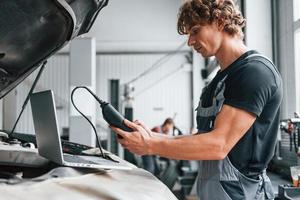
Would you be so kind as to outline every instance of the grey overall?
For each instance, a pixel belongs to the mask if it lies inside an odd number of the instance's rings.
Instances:
[[[201,200],[255,200],[274,199],[274,194],[270,180],[266,174],[265,170],[255,179],[249,178],[238,171],[231,162],[227,156],[224,160],[200,161],[199,164],[199,170],[197,188],[198,195]],[[202,107],[201,98],[197,110],[197,122],[198,130],[199,134],[211,131],[213,129],[215,117],[221,109],[224,101],[225,81],[227,77],[226,75],[217,85],[214,94],[212,106],[208,107]],[[252,54],[245,59],[255,56],[255,59],[265,62],[270,62],[258,54]],[[202,92],[206,91],[205,87]]]

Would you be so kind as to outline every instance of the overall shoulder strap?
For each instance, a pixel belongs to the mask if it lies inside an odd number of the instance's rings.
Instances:
[[[271,60],[265,56],[262,55],[257,53],[253,53],[255,54],[248,55],[245,59],[245,60],[253,58],[252,59],[252,60],[256,60],[262,62],[268,67],[270,68],[270,67],[269,63],[270,64],[272,65],[274,70],[279,74],[279,72],[277,68]]]

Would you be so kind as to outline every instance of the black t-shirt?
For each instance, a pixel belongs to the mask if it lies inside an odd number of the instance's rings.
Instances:
[[[259,173],[267,167],[274,154],[277,136],[279,121],[279,107],[282,100],[282,83],[281,78],[277,70],[267,59],[253,55],[253,57],[247,57],[258,52],[252,50],[245,53],[224,70],[218,72],[201,97],[203,107],[207,107],[211,106],[218,83],[225,77],[224,104],[241,109],[245,110],[257,116],[255,122],[229,153],[229,158],[233,165],[242,173],[250,176]]]

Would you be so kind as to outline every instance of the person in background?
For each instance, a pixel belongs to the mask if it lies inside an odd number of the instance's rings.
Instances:
[[[157,161],[156,160],[156,156],[154,155],[143,155],[142,158],[143,168],[148,171],[157,176],[161,173],[160,172]],[[168,135],[172,133],[174,125],[173,119],[171,118],[166,118],[162,125],[156,126],[151,129],[151,131],[156,133],[161,134]]]
[[[174,127],[174,123],[172,118],[169,118],[165,119],[165,120],[162,125],[156,126],[151,129],[151,131],[158,133],[166,134],[167,135],[171,134],[172,131]]]

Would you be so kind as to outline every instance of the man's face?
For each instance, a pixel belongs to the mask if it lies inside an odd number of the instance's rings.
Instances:
[[[218,51],[221,45],[222,41],[223,32],[219,30],[217,24],[216,26],[216,22],[208,25],[196,25],[190,28],[188,32],[188,45],[192,47],[199,53],[204,57],[210,57],[215,55]]]

